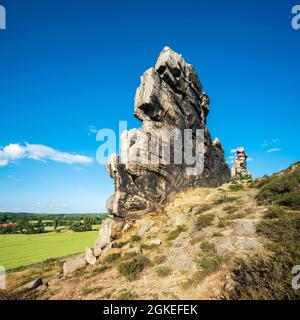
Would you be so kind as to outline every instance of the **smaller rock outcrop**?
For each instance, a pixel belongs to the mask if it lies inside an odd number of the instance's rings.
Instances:
[[[250,178],[251,174],[247,171],[247,161],[248,155],[245,151],[243,147],[239,147],[236,151],[236,156],[234,162],[234,164],[231,170],[231,176],[233,177],[240,178],[249,176]]]

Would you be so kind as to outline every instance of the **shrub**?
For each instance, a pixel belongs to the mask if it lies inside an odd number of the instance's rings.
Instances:
[[[131,236],[131,241],[136,242],[137,242],[141,241],[141,237],[138,235],[135,235]]]
[[[224,207],[223,210],[227,212],[225,213],[231,214],[237,211],[238,209],[237,207],[230,205],[228,205]]]
[[[118,294],[116,298],[116,300],[133,300],[137,299],[138,295],[136,293],[129,291],[128,292],[125,288],[124,290],[121,290]]]
[[[211,208],[212,210],[212,205],[208,204],[202,204],[202,205],[195,207],[192,209],[194,214],[199,214],[210,210]]]
[[[296,210],[296,209],[300,209],[300,190],[297,191],[288,193],[289,194],[284,195],[277,200],[276,203],[279,205],[285,206]]]
[[[279,206],[274,205],[274,206],[269,207],[267,212],[264,216],[264,218],[269,219],[271,219],[278,218],[284,214],[285,214],[285,211]]]
[[[212,225],[214,219],[214,215],[210,214],[206,214],[198,217],[196,223],[196,227],[199,231],[211,225]]]
[[[142,244],[141,247],[141,249],[146,250],[152,250],[158,247],[160,246],[157,244],[149,244],[151,245],[146,244]]]
[[[120,242],[115,242],[112,244],[112,248],[121,248],[128,244],[128,241],[118,241]]]
[[[236,192],[240,191],[244,189],[244,186],[241,184],[230,184],[229,186],[229,190],[235,192]]]
[[[158,276],[164,278],[162,277],[166,277],[168,276],[172,273],[172,269],[166,266],[165,267],[161,267],[157,269],[156,268],[156,273]]]
[[[139,274],[143,271],[146,266],[150,265],[151,262],[150,259],[144,256],[139,256],[127,261],[125,261],[120,263],[118,267],[119,273],[127,278],[129,281],[133,281],[138,279]]]
[[[121,258],[121,254],[119,253],[113,253],[109,255],[103,260],[108,263],[112,263],[120,259]]]
[[[265,247],[272,252],[272,257],[255,256],[247,261],[239,262],[236,267],[233,274],[233,279],[236,285],[233,291],[229,292],[224,291],[224,298],[229,299],[278,299],[282,300],[287,299],[300,299],[300,291],[292,289],[291,284],[291,279],[293,275],[291,273],[293,266],[300,264],[300,213],[281,214],[278,219],[269,220],[265,220],[259,223],[256,228],[258,233],[272,242]]]
[[[221,204],[235,201],[239,198],[237,197],[230,197],[225,194],[225,195],[220,196],[219,198],[214,201],[214,204],[218,205]]]
[[[157,256],[153,261],[154,264],[158,264],[157,265],[162,263],[166,261],[167,259],[167,257],[163,255],[159,256]]]
[[[176,229],[172,231],[168,234],[167,239],[168,241],[176,239],[181,233],[186,231],[187,229],[188,228],[184,225],[178,225]]]
[[[202,242],[201,242],[200,246],[201,250],[207,253],[209,253],[214,254],[215,252],[215,245],[212,243],[206,240]]]
[[[257,184],[259,191],[256,198],[259,204],[268,204],[277,203],[275,204],[286,206],[292,209],[300,209],[300,170],[299,165],[295,165],[293,170],[289,169],[285,172],[261,179]]]

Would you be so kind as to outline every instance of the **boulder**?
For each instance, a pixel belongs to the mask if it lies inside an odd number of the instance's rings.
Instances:
[[[86,251],[85,258],[88,264],[93,265],[95,265],[97,260],[97,259],[94,254],[94,250],[90,248],[86,248]]]
[[[87,262],[85,258],[86,257],[82,257],[78,258],[68,261],[63,264],[63,272],[64,276],[65,276],[76,271],[77,270],[83,268],[87,266]]]

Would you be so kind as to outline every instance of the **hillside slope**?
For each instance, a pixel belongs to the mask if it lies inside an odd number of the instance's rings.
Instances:
[[[300,170],[298,163],[288,170],[276,175],[253,182],[249,180],[239,182],[233,181],[218,188],[199,188],[179,194],[166,208],[164,212],[153,212],[147,215],[136,216],[129,221],[119,239],[113,242],[111,248],[105,249],[95,265],[81,269],[66,277],[62,277],[62,261],[56,261],[35,268],[31,268],[10,274],[8,281],[10,297],[42,299],[299,299],[299,293],[291,287],[292,267],[300,262],[299,246],[300,240],[300,214],[295,206],[279,206],[274,196],[283,182],[279,177],[285,181],[287,176],[292,188],[287,185],[280,195],[282,197],[295,192]],[[42,275],[45,284],[35,290],[19,290],[19,285],[24,282],[24,276],[28,281]],[[261,201],[263,193],[265,201]]]

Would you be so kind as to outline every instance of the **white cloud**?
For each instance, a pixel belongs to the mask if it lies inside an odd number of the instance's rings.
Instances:
[[[254,158],[249,157],[248,156],[247,161],[254,161]]]
[[[89,135],[94,134],[95,134],[99,131],[98,130],[94,125],[90,125],[89,128]]]
[[[228,159],[233,160],[235,157],[236,156],[229,156]]]
[[[237,148],[233,148],[235,149],[231,149],[230,153],[236,153],[237,152]]]
[[[267,152],[269,153],[273,152],[277,152],[281,150],[280,148],[270,148],[272,149],[268,149]]]
[[[262,148],[270,147],[274,145],[275,144],[276,144],[280,143],[280,139],[276,138],[272,139],[270,141],[264,140],[264,141],[261,145]]]
[[[63,163],[72,164],[76,163],[85,164],[92,163],[93,159],[89,157],[81,155],[74,154],[63,152],[58,151],[50,147],[43,145],[26,143],[25,146],[18,144],[10,144],[4,148],[0,149],[0,167],[3,167],[7,165],[12,161],[20,160],[25,158],[30,159],[43,161],[50,160]]]

